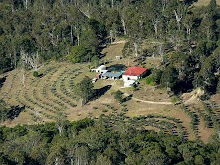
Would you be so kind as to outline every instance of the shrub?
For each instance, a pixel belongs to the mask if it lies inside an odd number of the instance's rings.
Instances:
[[[104,109],[101,111],[104,113],[108,112],[108,110]]]
[[[37,71],[34,71],[33,74],[34,77],[38,77],[39,75]]]
[[[155,82],[155,78],[151,75],[147,77],[146,78],[146,84],[151,84]]]
[[[122,96],[123,94],[119,89],[116,93],[115,91],[115,96],[114,97],[116,101],[120,104],[123,102],[123,97]]]
[[[177,96],[173,96],[172,99],[172,103],[174,104],[180,101],[180,98]]]

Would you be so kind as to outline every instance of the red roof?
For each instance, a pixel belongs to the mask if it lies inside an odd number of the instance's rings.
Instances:
[[[126,73],[125,71],[123,75],[128,75],[139,76],[144,73],[147,69],[142,67],[138,67],[134,66],[136,67],[131,67],[126,70]]]

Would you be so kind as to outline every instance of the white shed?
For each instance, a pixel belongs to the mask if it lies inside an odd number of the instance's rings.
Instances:
[[[99,66],[97,69],[91,69],[91,71],[95,72],[99,72],[101,74],[105,73],[109,70],[106,70],[106,66],[104,65]]]

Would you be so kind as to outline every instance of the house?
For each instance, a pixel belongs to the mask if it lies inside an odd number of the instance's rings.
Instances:
[[[109,70],[107,70],[105,65],[102,65],[100,66],[96,69],[91,69],[92,72],[99,72],[101,74],[105,73]]]
[[[116,79],[120,79],[122,77],[122,73],[120,72],[115,73],[109,72],[105,72],[107,73],[102,74],[101,78],[102,76],[102,79],[106,79],[110,78],[114,80]]]
[[[140,79],[146,74],[147,70],[146,68],[140,67],[134,66],[136,67],[131,67],[126,70],[123,74],[122,77],[124,81],[125,82],[129,80],[138,80]]]

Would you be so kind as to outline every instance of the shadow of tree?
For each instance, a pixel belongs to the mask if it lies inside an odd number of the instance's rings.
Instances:
[[[1,88],[6,80],[6,76],[2,78],[0,78],[0,88]]]
[[[113,85],[107,85],[99,89],[95,89],[94,92],[94,96],[95,97],[91,98],[91,100],[95,100],[99,98],[107,92],[112,86]]]
[[[8,119],[12,120],[19,116],[19,114],[23,111],[25,111],[25,106],[20,107],[19,105],[15,106],[11,106],[10,110],[7,112],[7,119]]]
[[[130,94],[130,95],[126,97],[123,99],[123,103],[132,99],[133,95],[134,94]]]

